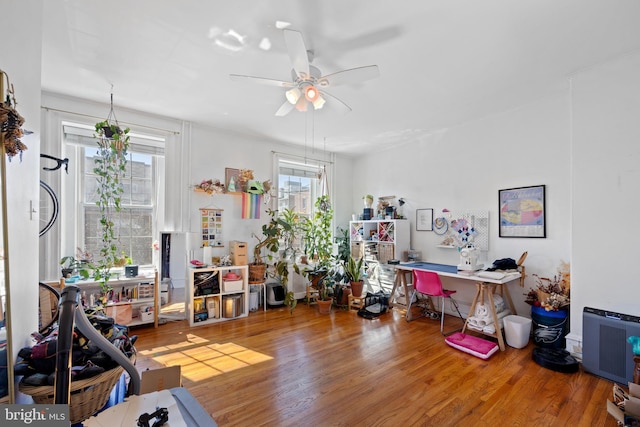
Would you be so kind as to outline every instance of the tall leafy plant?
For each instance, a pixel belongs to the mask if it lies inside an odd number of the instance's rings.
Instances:
[[[108,120],[96,123],[94,136],[97,140],[98,146],[98,153],[96,157],[93,171],[96,177],[97,183],[96,191],[97,199],[96,204],[100,210],[100,221],[102,245],[99,258],[95,266],[94,278],[101,283],[103,294],[110,290],[109,280],[111,275],[110,271],[120,257],[121,249],[118,244],[119,240],[116,231],[114,215],[121,210],[121,198],[124,191],[123,182],[126,173],[128,148],[130,140],[129,134],[129,127],[123,130],[116,124],[112,123]]]
[[[321,297],[327,297],[329,290],[335,283],[335,279],[331,276],[327,276],[332,265],[332,260],[333,238],[331,225],[333,217],[333,211],[327,194],[317,198],[315,202],[315,211],[311,218],[307,219],[303,227],[304,233],[303,237],[304,247],[304,252],[310,260],[310,267],[306,268],[301,271],[296,268],[296,272],[300,273],[306,276],[319,291]]]
[[[327,269],[330,264],[333,246],[332,232],[331,225],[333,217],[333,210],[330,204],[328,196],[324,195],[317,198],[315,204],[315,211],[312,217],[308,219],[304,225],[304,252],[316,266],[315,270]]]

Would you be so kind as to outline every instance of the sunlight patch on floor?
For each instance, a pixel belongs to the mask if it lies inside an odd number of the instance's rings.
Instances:
[[[273,357],[263,354],[234,343],[211,343],[207,340],[188,333],[186,341],[168,346],[158,347],[140,352],[140,354],[152,356],[152,359],[166,366],[181,366],[181,372],[183,377],[195,382],[205,380],[224,373],[273,359]]]
[[[148,350],[139,351],[140,354],[146,356],[150,356],[158,353],[181,349],[187,347],[192,347],[195,345],[199,345],[204,344],[210,342],[205,339],[192,334],[186,334],[186,341],[181,342],[165,346],[157,347],[152,348]]]

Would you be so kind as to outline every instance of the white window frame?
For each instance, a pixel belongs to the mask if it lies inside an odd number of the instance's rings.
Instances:
[[[61,201],[62,209],[68,212],[74,211],[75,215],[59,219],[65,222],[63,228],[71,232],[74,237],[65,236],[63,247],[63,255],[75,255],[77,247],[83,248],[85,240],[84,210],[87,205],[84,202],[84,164],[83,148],[91,149],[95,147],[94,130],[92,126],[80,123],[62,121],[63,149],[72,164],[78,165],[72,171],[70,167],[70,179],[64,183],[66,197]],[[164,199],[161,195],[161,189],[164,189],[164,165],[165,161],[164,156],[165,139],[160,136],[130,132],[131,151],[152,155],[152,207],[153,211],[152,230],[152,242],[159,233],[159,214],[164,208]],[[149,250],[151,254],[151,263],[142,266],[152,266],[154,261],[152,249],[150,244]],[[74,135],[74,138],[66,138],[67,134]],[[135,209],[135,205],[126,206]],[[75,205],[75,209],[67,208]]]

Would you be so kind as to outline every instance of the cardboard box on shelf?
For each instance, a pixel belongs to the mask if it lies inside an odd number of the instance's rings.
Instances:
[[[234,265],[248,265],[247,244],[246,242],[234,241],[230,241],[230,250],[231,260]]]

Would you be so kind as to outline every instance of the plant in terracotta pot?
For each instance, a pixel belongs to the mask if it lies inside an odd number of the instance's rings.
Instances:
[[[323,276],[317,283],[317,287],[319,292],[319,296],[317,301],[319,313],[324,314],[330,313],[333,302],[333,290],[335,282],[331,276]]]
[[[254,233],[253,235],[258,241],[254,247],[253,253],[254,255],[254,261],[249,267],[249,281],[255,283],[260,283],[264,282],[266,275],[266,270],[267,264],[263,258],[262,254],[263,248],[268,250],[266,257],[270,260],[273,258],[273,254],[278,252],[280,244],[281,230],[281,225],[276,211],[270,209],[268,212],[270,219],[268,223],[262,225],[262,234],[258,235]]]
[[[361,297],[364,284],[363,275],[363,262],[364,258],[362,257],[357,260],[351,256],[345,265],[345,272],[347,276],[350,283],[352,295],[357,297]]]

